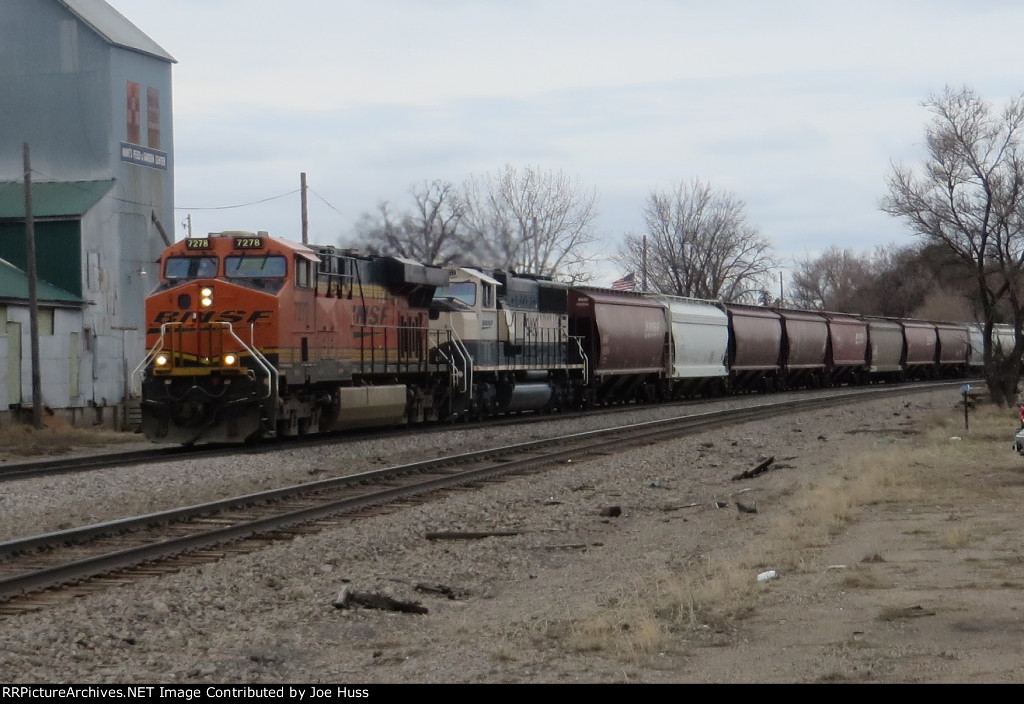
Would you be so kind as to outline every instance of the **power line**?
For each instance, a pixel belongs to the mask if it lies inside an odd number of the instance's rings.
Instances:
[[[340,215],[344,215],[341,211],[332,204],[326,200],[323,196],[318,193],[313,189],[307,186],[307,189],[319,198],[323,203],[336,212]]]
[[[234,205],[201,207],[186,207],[176,206],[174,210],[197,211],[221,210],[242,208],[260,204],[293,195],[299,192],[300,188],[285,193],[246,203]]]
[[[232,205],[201,207],[184,207],[176,206],[174,210],[195,211],[224,210],[242,208],[260,204],[287,197],[299,192],[299,188],[294,190],[277,195],[246,203]],[[72,182],[60,179],[45,173],[33,167],[32,172],[52,181],[71,185]],[[112,200],[129,205],[144,206],[149,207],[152,203],[134,201],[126,199],[113,197]],[[9,186],[18,185],[18,181],[2,185]],[[79,189],[84,191],[87,189]]]

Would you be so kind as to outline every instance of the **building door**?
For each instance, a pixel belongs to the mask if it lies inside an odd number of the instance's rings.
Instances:
[[[20,405],[22,401],[22,327],[20,323],[14,322],[6,322],[7,342],[7,396],[9,405]]]

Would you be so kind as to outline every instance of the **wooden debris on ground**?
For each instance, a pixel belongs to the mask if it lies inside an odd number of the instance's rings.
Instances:
[[[417,583],[414,588],[418,592],[443,596],[450,600],[456,600],[468,596],[470,592],[465,589],[459,589],[441,584],[433,584]]]
[[[885,609],[877,616],[877,620],[884,621],[891,621],[903,619],[932,616],[936,615],[936,611],[925,608],[919,605],[915,605],[908,607],[890,607]]]
[[[690,504],[676,505],[665,505],[659,508],[662,512],[671,512],[676,511],[681,509],[692,508],[697,507],[703,505],[702,503],[688,503]]]
[[[333,604],[335,608],[344,609],[354,606],[362,606],[368,608],[409,613],[424,614],[428,613],[428,609],[418,602],[402,601],[384,595],[355,591],[346,586],[339,593]]]
[[[490,537],[507,537],[521,535],[521,531],[494,531],[472,532],[450,531],[448,532],[428,532],[425,537],[429,540],[472,540]]]
[[[742,479],[746,479],[754,477],[768,470],[769,466],[774,462],[774,455],[765,459],[750,469],[735,475],[731,478],[734,482]]]

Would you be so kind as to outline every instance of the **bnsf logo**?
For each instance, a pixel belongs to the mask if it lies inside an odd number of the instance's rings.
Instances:
[[[202,324],[213,322],[223,322],[253,324],[265,320],[269,320],[273,315],[273,310],[259,310],[251,312],[243,310],[229,310],[225,311],[209,311],[202,313],[196,313],[189,311],[160,311],[155,314],[149,328],[148,333],[159,333],[161,324],[168,323],[179,323]]]
[[[360,325],[380,325],[385,324],[390,312],[390,307],[387,305],[355,305],[353,308],[353,319],[355,324]]]

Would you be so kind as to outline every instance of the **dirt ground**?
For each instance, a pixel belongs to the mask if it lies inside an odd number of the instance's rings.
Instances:
[[[795,499],[799,516],[813,513],[815,501],[827,502],[856,482],[855,473],[895,459],[909,479],[849,501],[849,509],[818,544],[792,552],[776,578],[757,590],[748,609],[694,640],[686,650],[687,670],[700,680],[722,682],[969,682],[973,683],[1024,682],[1024,528],[1020,520],[1024,489],[1024,459],[1012,451],[1013,411],[1005,412],[1007,419],[965,433],[958,411],[937,405],[932,414],[919,409],[894,427],[882,415],[842,428],[846,443],[859,439],[839,453],[794,447],[802,461],[815,456],[834,481],[822,478],[818,490],[806,486]],[[769,516],[736,516],[749,524],[752,541],[746,548],[756,550],[758,525]],[[902,447],[891,451],[879,447],[880,439]],[[900,429],[908,434],[902,438],[888,435]],[[799,534],[800,517],[792,528]],[[990,418],[1002,416],[989,408]]]
[[[954,406],[955,394],[941,392],[787,416],[603,456],[370,515],[216,562],[96,592],[34,613],[0,617],[0,678],[6,682],[339,683],[1024,683],[1024,524],[1024,460],[1009,447],[1016,424],[1014,412],[978,409],[968,432]],[[422,603],[426,615],[334,606],[344,588]],[[450,541],[424,539],[430,531],[513,531],[506,537]],[[774,458],[767,472],[744,478],[736,475],[766,456]],[[424,584],[451,588],[449,596],[413,588]],[[382,463],[401,457],[372,450]]]

